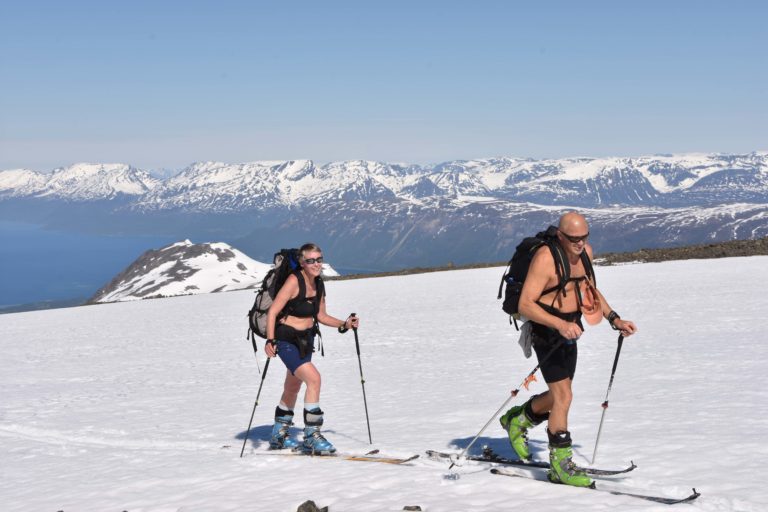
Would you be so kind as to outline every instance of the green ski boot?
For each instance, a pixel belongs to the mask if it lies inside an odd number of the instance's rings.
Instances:
[[[548,431],[550,442],[549,446],[550,454],[550,469],[547,474],[547,476],[550,482],[580,487],[593,487],[594,484],[591,478],[582,470],[576,467],[572,460],[572,448],[571,444],[570,433],[566,431],[560,431],[553,435]]]
[[[513,407],[506,412],[500,419],[501,426],[508,434],[511,445],[514,450],[520,459],[528,461],[531,457],[529,448],[527,435],[528,429],[536,425],[528,416],[525,411],[527,403],[522,405]]]

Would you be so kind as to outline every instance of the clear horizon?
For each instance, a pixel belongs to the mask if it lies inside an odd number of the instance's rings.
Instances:
[[[0,61],[4,70],[0,103],[0,169],[26,168],[45,171],[77,162],[122,162],[146,169],[180,169],[196,161],[238,162],[307,159],[319,162],[362,160],[423,164],[497,156],[528,157],[533,159],[695,153],[747,153],[768,149],[768,58],[768,35],[764,29],[768,5],[761,2],[648,1],[638,6],[605,1],[577,3],[557,1],[528,5],[493,1],[455,5],[442,2],[390,2],[383,4],[293,2],[289,6],[232,1],[177,4],[137,1],[125,6],[78,0],[66,3],[35,1],[3,5],[0,21]]]

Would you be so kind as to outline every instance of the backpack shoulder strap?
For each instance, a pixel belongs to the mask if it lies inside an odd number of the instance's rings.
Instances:
[[[596,278],[593,267],[592,263],[585,249],[581,254],[581,260],[585,270],[586,277],[592,281],[592,285],[596,287]]]
[[[296,270],[291,273],[295,275],[298,281],[299,288],[299,292],[297,296],[294,300],[298,300],[302,299],[306,297],[306,284],[302,274],[300,270]]]
[[[570,265],[567,258],[559,244],[555,241],[550,240],[546,244],[549,248],[554,261],[555,269],[558,280],[558,284],[555,286],[545,290],[542,294],[542,296],[557,290],[558,291],[562,291],[564,297],[566,295],[565,290],[565,286],[570,278]]]

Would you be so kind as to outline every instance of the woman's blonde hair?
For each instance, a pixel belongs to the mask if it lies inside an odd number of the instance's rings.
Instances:
[[[306,253],[313,252],[318,252],[323,253],[319,246],[313,243],[306,243],[299,248],[300,258],[302,262],[305,258]]]

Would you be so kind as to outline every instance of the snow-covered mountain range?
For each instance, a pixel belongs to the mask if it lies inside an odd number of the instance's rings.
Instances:
[[[628,250],[768,236],[768,151],[745,154],[701,154],[543,160],[499,158],[454,161],[425,166],[362,161],[347,161],[318,165],[309,160],[265,161],[236,164],[210,162],[193,164],[174,176],[161,180],[128,165],[79,164],[46,174],[25,170],[0,171],[0,219],[31,222],[62,230],[80,229],[98,233],[161,234],[182,238],[213,238],[231,243],[258,260],[268,261],[276,249],[315,240],[333,256],[338,269],[377,270],[410,266],[507,260],[519,240],[555,221],[562,211],[576,207],[586,212],[593,228],[593,243],[598,251]]]
[[[115,302],[193,294],[208,293],[254,288],[260,284],[272,265],[255,261],[240,251],[223,242],[194,244],[187,239],[156,250],[148,250],[94,295],[89,302],[93,303],[106,302]],[[323,275],[331,277],[339,275],[327,264],[323,264]]]
[[[504,158],[452,161],[430,166],[409,165],[362,161],[335,162],[320,166],[309,160],[283,161],[264,161],[236,164],[216,162],[195,163],[169,179],[157,180],[146,171],[122,164],[78,164],[57,169],[48,174],[22,169],[0,171],[0,198],[59,198],[74,201],[88,201],[110,199],[123,195],[132,197],[129,208],[136,211],[176,210],[221,213],[297,206],[339,200],[403,200],[418,206],[445,199],[472,202],[500,200],[540,204],[597,207],[614,205],[687,206],[728,202],[768,202],[768,152],[754,152],[742,155],[709,154],[652,156],[632,158],[575,158],[548,160]]]
[[[58,168],[49,173],[42,173],[26,169],[19,169],[0,171],[0,197],[26,197],[60,199],[75,201],[88,201],[116,199],[122,196],[129,197],[142,196],[161,183],[147,172],[125,164],[95,164],[81,163],[66,167]]]

